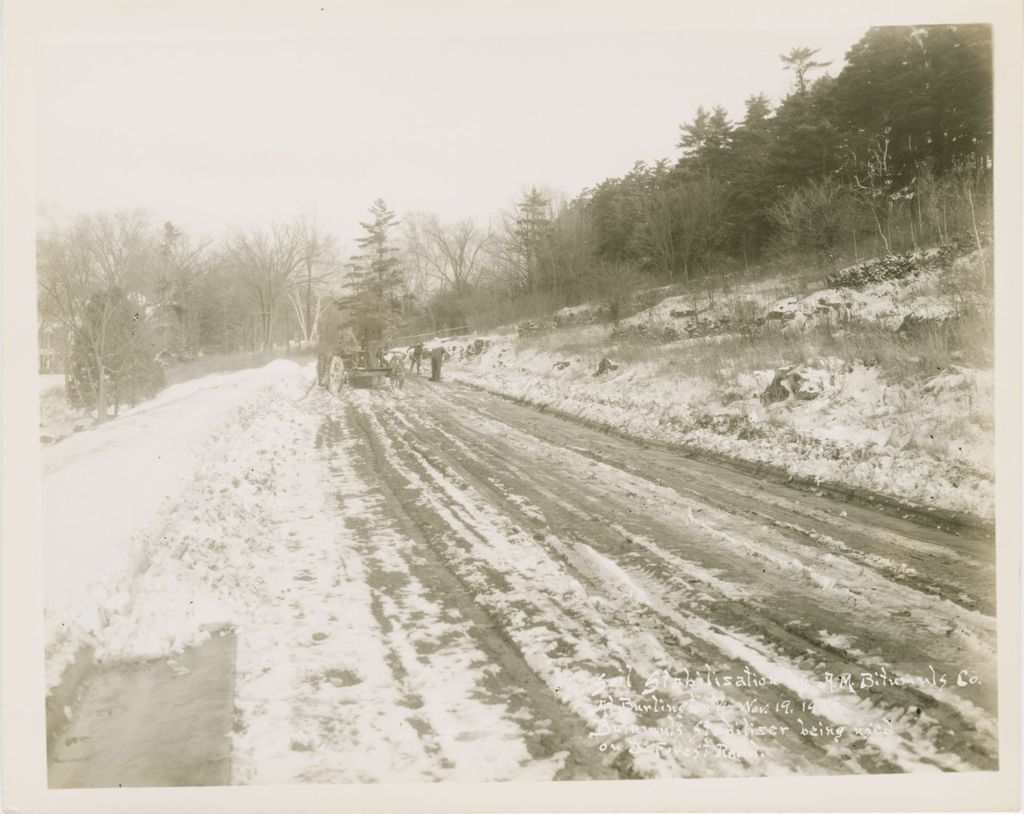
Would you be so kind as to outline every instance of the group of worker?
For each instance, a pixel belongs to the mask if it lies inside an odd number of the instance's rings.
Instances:
[[[429,351],[431,367],[431,381],[441,381],[442,364],[449,356],[448,352],[441,346],[436,346]],[[421,363],[425,353],[427,353],[422,342],[414,346],[410,353],[410,374],[414,371],[419,374],[421,370]]]

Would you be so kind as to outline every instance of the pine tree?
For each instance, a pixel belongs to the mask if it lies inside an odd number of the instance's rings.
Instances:
[[[889,142],[889,162],[895,188],[908,184],[923,162],[939,177],[961,161],[974,161],[985,167],[992,152],[992,47],[990,27],[982,25],[920,27],[873,27],[847,54],[847,64],[835,83],[837,110],[848,135],[847,153],[864,163],[872,139],[885,135]]]
[[[756,255],[765,243],[772,227],[767,212],[769,202],[774,198],[774,192],[769,164],[774,136],[771,105],[764,93],[747,98],[745,118],[734,132],[724,175],[730,195],[730,208],[734,230],[732,243],[740,247],[745,262],[751,254]]]
[[[366,234],[355,240],[362,252],[352,258],[347,284],[350,292],[349,305],[367,320],[376,319],[386,326],[391,326],[396,322],[402,307],[402,277],[397,248],[392,244],[390,230],[399,223],[395,219],[395,213],[388,208],[382,199],[376,199],[369,211],[373,220],[359,223]]]
[[[112,286],[96,291],[87,301],[81,320],[75,331],[68,373],[72,403],[96,409],[98,422],[108,419],[107,408],[112,403],[116,416],[121,403],[133,405],[140,399],[152,397],[164,387],[163,370],[155,359],[142,296],[130,294],[120,287]]]
[[[837,171],[841,163],[841,134],[836,122],[834,95],[835,80],[828,75],[817,80],[804,92],[796,91],[785,98],[779,106],[773,120],[770,160],[770,171],[777,196],[781,196],[811,180],[825,177]]]
[[[807,47],[795,47],[787,54],[780,57],[786,69],[794,72],[795,82],[795,94],[802,96],[808,92],[807,76],[811,71],[830,66],[832,62],[822,62],[814,61],[813,57],[821,50]]]
[[[523,260],[527,287],[534,296],[538,293],[541,274],[540,264],[541,260],[541,245],[550,227],[550,219],[548,213],[549,201],[536,187],[532,187],[521,202],[517,204],[518,215],[516,219],[514,236],[518,252]]]
[[[677,147],[683,150],[684,156],[678,166],[683,170],[697,168],[706,180],[719,175],[728,152],[733,133],[733,126],[724,107],[716,106],[709,113],[702,105],[698,109],[694,122],[679,126],[682,133]]]

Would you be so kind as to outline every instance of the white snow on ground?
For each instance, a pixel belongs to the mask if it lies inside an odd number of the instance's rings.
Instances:
[[[547,537],[543,545],[493,508],[456,475],[435,469],[421,452],[386,432],[366,405],[367,398],[354,394],[392,466],[414,485],[420,501],[436,512],[453,532],[447,557],[450,567],[474,590],[475,600],[489,610],[522,653],[532,669],[577,714],[592,724],[594,733],[607,732],[614,741],[643,730],[643,723],[634,712],[621,706],[597,707],[594,703],[594,688],[608,664],[635,665],[647,673],[666,660],[663,646],[652,638],[638,637],[619,606],[591,603],[587,590],[546,548],[554,546],[564,556],[579,558],[556,539]],[[684,756],[667,756],[651,752],[633,755],[635,766],[647,776],[667,778],[680,775]],[[703,769],[721,775],[743,775],[741,764],[710,754],[686,755],[686,760],[704,760]],[[420,476],[401,452],[424,465]],[[595,650],[594,643],[606,641],[604,654]],[[630,596],[620,598],[632,609],[635,605]],[[728,745],[731,736],[723,732],[720,741]],[[609,624],[611,615],[620,624]]]
[[[643,438],[678,444],[750,463],[771,465],[791,475],[895,496],[924,506],[963,512],[991,520],[994,515],[994,371],[952,364],[927,376],[905,381],[871,361],[872,343],[901,354],[900,328],[908,317],[939,320],[970,312],[985,313],[984,255],[974,253],[900,280],[888,280],[862,288],[812,288],[807,278],[741,282],[730,293],[694,286],[691,292],[668,297],[613,326],[578,323],[597,318],[593,306],[579,306],[558,312],[544,330],[443,340],[453,357],[446,374],[452,379]],[[780,350],[763,351],[769,359],[800,343],[803,332],[824,326],[840,335],[851,321],[876,332],[863,339],[862,358],[812,358],[798,370],[818,396],[763,405],[760,397],[776,372],[774,368],[743,369],[730,354],[744,354],[741,325],[764,319],[764,330],[753,341],[770,343],[774,331]],[[618,368],[595,376],[600,361],[607,356]]]
[[[678,519],[692,552],[727,552],[732,577],[630,529],[607,527],[644,561],[615,558],[549,524],[540,503],[501,488],[501,477],[469,440],[448,432],[411,391],[348,392],[334,399],[310,386],[313,370],[278,361],[260,370],[212,376],[174,388],[116,421],[45,449],[47,668],[51,686],[77,648],[87,643],[103,661],[167,657],[228,626],[236,631],[235,731],[231,733],[234,783],[552,779],[570,763],[566,752],[532,754],[537,742],[557,737],[477,636],[473,619],[431,568],[450,574],[542,683],[596,735],[616,744],[650,731],[651,719],[628,706],[596,703],[604,673],[635,673],[641,684],[662,671],[675,674],[705,658],[718,669],[741,663],[816,708],[832,722],[865,733],[829,747],[829,756],[860,771],[860,745],[902,769],[969,769],[970,761],[935,746],[933,719],[903,720],[904,710],[873,699],[826,694],[807,665],[765,639],[702,613],[709,604],[750,607],[812,595],[829,606],[829,623],[818,635],[831,648],[852,652],[865,645],[849,630],[907,631],[907,642],[926,632],[931,655],[949,663],[966,650],[986,664],[994,659],[993,620],[917,589],[896,585],[836,539],[825,553],[790,535],[800,527],[765,526],[762,518],[731,514],[480,414],[464,421],[537,461],[550,459],[601,486],[601,494],[634,496],[656,517]],[[753,754],[741,701],[709,686],[664,689],[665,699],[708,711],[698,735],[714,748],[684,753],[635,752],[631,768],[647,777],[812,771],[808,756],[779,750]],[[484,489],[416,439],[424,425],[492,477]],[[588,509],[537,484],[537,494],[583,524]],[[977,727],[979,742],[991,736],[992,719],[965,700],[956,708]],[[967,374],[952,371],[934,385],[942,393],[958,393]],[[913,674],[913,654],[896,653],[879,666]],[[420,511],[435,538],[411,531]],[[901,734],[873,729],[896,715]],[[767,581],[737,578],[747,566]],[[656,575],[661,568],[677,577],[666,585]]]
[[[48,461],[47,491],[50,504],[67,501],[69,510],[48,527],[48,668],[52,684],[79,644],[90,643],[101,661],[167,657],[226,627],[234,629],[237,643],[232,771],[235,783],[346,782],[452,780],[551,779],[564,760],[533,758],[525,744],[523,724],[486,684],[495,667],[467,633],[470,624],[412,571],[413,544],[386,515],[378,486],[359,479],[347,454],[353,443],[330,398],[308,387],[313,372],[279,361],[259,371],[213,377],[189,384],[115,424],[99,440],[85,433],[53,449]],[[102,504],[90,521],[103,532],[76,534],[69,522],[90,500]],[[159,460],[141,479],[137,465]],[[91,564],[88,580],[81,585],[82,569]],[[94,477],[110,470],[112,483]],[[161,523],[146,522],[159,512]]]
[[[89,414],[86,410],[72,407],[68,402],[62,384],[55,386],[52,382],[40,381],[40,410],[39,433],[42,444],[52,444],[78,431],[86,429],[94,423],[94,416]]]
[[[588,336],[591,347],[570,354],[545,348],[544,343],[507,336],[451,339],[444,344],[454,353],[445,375],[454,380],[615,429],[640,438],[680,444],[745,461],[773,465],[793,475],[889,494],[922,504],[992,518],[994,510],[993,372],[952,366],[924,382],[901,383],[884,380],[875,366],[826,358],[800,372],[813,379],[821,395],[813,400],[790,399],[765,406],[760,398],[775,371],[759,370],[738,373],[722,384],[676,372],[672,357],[686,354],[689,339],[652,349],[650,358],[619,364],[619,368],[595,377],[599,360],[610,351]]]
[[[39,379],[40,393],[55,389],[62,389],[65,384],[65,379],[64,374],[39,374]]]
[[[705,619],[697,609],[703,593],[718,594],[733,603],[742,595],[754,608],[760,598],[632,533],[628,537],[631,547],[644,549],[701,584],[686,596],[669,601],[645,572],[624,568],[585,543],[564,541],[551,534],[528,534],[449,467],[440,465],[408,435],[388,429],[381,413],[414,431],[399,409],[368,394],[354,394],[391,467],[408,479],[418,503],[430,507],[449,529],[447,561],[520,649],[534,671],[598,732],[627,736],[645,725],[625,708],[594,707],[590,689],[608,664],[628,665],[644,679],[665,668],[678,673],[684,668],[668,650],[664,636],[638,635],[635,623],[651,611],[672,624],[670,641],[710,643],[727,657],[747,665],[790,691],[848,730],[895,765],[911,771],[928,768],[965,769],[970,765],[959,757],[937,751],[929,736],[930,721],[903,722],[900,736],[875,728],[898,713],[863,698],[834,697],[823,691],[815,676],[766,642]],[[535,439],[476,414],[479,430],[516,446],[525,445],[537,461],[551,455],[609,485],[609,493],[644,496],[657,505],[660,517],[688,517],[687,540],[695,546],[697,536],[706,536],[705,549],[732,548],[738,562],[753,560],[758,571],[774,570],[782,580],[769,580],[781,594],[780,581],[798,593],[824,593],[835,620],[873,618],[876,626],[892,625],[891,614],[916,616],[909,622],[914,631],[930,624],[936,637],[949,636],[957,626],[981,633],[974,642],[979,660],[992,661],[993,620],[920,592],[904,589],[867,571],[852,558],[814,552],[758,521],[714,510],[610,466],[594,463],[569,450],[546,449]],[[744,710],[718,697],[708,734],[736,756],[749,753],[751,742],[737,733]],[[634,754],[635,767],[649,777],[676,777],[693,770],[692,755],[650,753]],[[738,763],[723,761],[702,768],[720,775],[744,772]],[[529,518],[544,517],[519,495],[505,497]],[[848,745],[834,745],[832,752],[853,767],[860,760]],[[785,770],[769,755],[750,759],[767,773]],[[446,432],[442,446],[461,446],[463,455],[473,456],[474,450]],[[596,599],[578,575],[607,584]],[[586,518],[586,509],[564,501],[564,512]],[[961,646],[956,637],[946,640],[951,649]],[[416,420],[440,429],[428,416]],[[840,636],[829,639],[836,646],[847,641]]]
[[[161,525],[171,522],[178,497],[200,463],[201,445],[210,433],[225,422],[239,421],[242,407],[267,396],[273,386],[301,375],[295,363],[275,362],[261,369],[211,376],[168,388],[155,400],[122,414],[119,419],[77,434],[42,450],[46,637],[48,688],[56,684],[66,663],[82,645],[90,643],[114,617],[128,608],[139,577],[159,540]]]

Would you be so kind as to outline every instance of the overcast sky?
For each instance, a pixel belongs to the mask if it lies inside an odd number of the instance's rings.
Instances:
[[[573,195],[603,179],[627,172],[635,161],[677,156],[678,125],[692,118],[698,106],[722,104],[740,119],[745,98],[760,91],[777,101],[792,83],[778,56],[799,44],[818,47],[837,73],[847,49],[865,33],[867,25],[826,28],[729,29],[603,30],[529,30],[447,33],[443,28],[379,25],[355,29],[313,22],[272,35],[266,29],[234,37],[180,27],[151,37],[92,31],[80,36],[67,32],[38,48],[35,69],[37,199],[65,213],[144,207],[195,232],[216,235],[226,226],[264,223],[314,209],[321,225],[350,242],[372,201],[380,196],[398,213],[429,209],[448,219],[466,216],[487,219],[533,183]]]

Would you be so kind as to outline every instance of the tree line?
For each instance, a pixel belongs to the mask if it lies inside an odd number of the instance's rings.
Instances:
[[[793,78],[790,92],[774,107],[762,93],[747,98],[743,118],[733,123],[723,106],[700,107],[692,120],[680,126],[677,161],[638,162],[627,175],[602,181],[553,214],[547,239],[537,242],[534,286],[548,289],[558,299],[581,291],[574,244],[586,243],[597,261],[631,265],[643,273],[671,283],[732,268],[747,269],[769,257],[794,251],[831,264],[843,254],[888,253],[947,241],[965,234],[979,242],[990,221],[992,170],[992,105],[991,32],[987,25],[872,28],[849,51],[839,75],[814,77],[829,65],[816,60],[817,50],[797,47],[780,59]],[[541,202],[525,200],[524,209],[532,219]],[[566,232],[576,239],[566,246]]]
[[[812,47],[796,48],[781,57],[780,67],[792,76],[790,91],[775,105],[762,93],[751,95],[738,122],[719,104],[702,107],[678,129],[678,158],[636,163],[624,176],[602,180],[572,198],[534,186],[487,222],[466,218],[448,222],[431,213],[395,214],[382,199],[373,203],[352,253],[310,215],[267,226],[230,229],[217,239],[196,239],[172,222],[157,226],[143,211],[86,215],[39,230],[37,256],[40,320],[62,337],[70,396],[103,416],[162,387],[162,363],[206,355],[313,343],[319,316],[336,298],[389,323],[398,339],[468,325],[479,328],[598,297],[613,315],[638,285],[680,283],[710,275],[753,271],[789,257],[824,264],[966,239],[982,244],[990,229],[993,168],[991,30],[984,25],[871,28],[848,52],[842,69],[833,77]]]
[[[540,188],[526,189],[514,206],[483,227],[470,221],[444,226],[431,216],[412,220],[412,240],[402,245],[408,271],[427,270],[436,282],[433,316],[452,323],[473,317],[486,324],[599,298],[613,317],[632,289],[642,285],[682,283],[710,275],[764,271],[781,265],[815,263],[834,271],[839,263],[959,241],[982,245],[991,231],[993,165],[991,28],[985,24],[872,28],[848,50],[842,69],[833,77],[812,47],[797,47],[780,57],[780,67],[793,78],[788,93],[775,106],[762,92],[749,96],[739,122],[721,105],[704,106],[678,128],[678,157],[636,162],[625,175],[600,181],[571,199]]]

